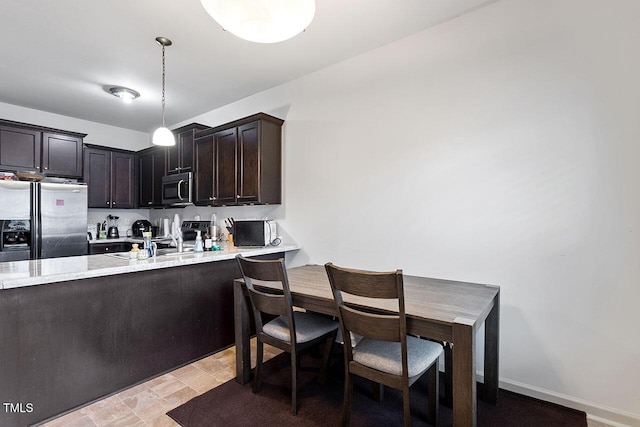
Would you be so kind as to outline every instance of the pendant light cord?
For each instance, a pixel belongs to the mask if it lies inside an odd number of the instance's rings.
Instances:
[[[165,46],[166,45],[162,44],[162,127],[165,127]]]

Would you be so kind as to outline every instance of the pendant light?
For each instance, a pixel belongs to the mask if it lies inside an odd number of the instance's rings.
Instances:
[[[176,144],[174,134],[169,129],[165,127],[165,55],[165,47],[172,45],[172,41],[167,38],[163,37],[158,37],[155,39],[162,47],[162,126],[155,130],[153,134],[152,141],[153,145],[168,146],[172,146]]]
[[[286,40],[293,37],[306,29],[313,19],[315,12],[315,0],[201,0],[202,5],[209,15],[221,25],[223,29],[245,40],[261,43],[274,43]]]

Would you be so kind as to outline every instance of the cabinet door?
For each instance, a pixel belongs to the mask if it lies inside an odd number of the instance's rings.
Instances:
[[[139,170],[139,207],[155,207],[162,206],[162,192],[161,183],[162,177],[165,173],[165,150],[161,148],[159,149],[151,149],[139,155],[139,160],[138,164]]]
[[[180,157],[180,166],[181,170],[186,171],[193,171],[194,161],[194,146],[195,138],[194,140],[195,130],[191,130],[180,133],[178,137],[178,144],[180,148],[179,159]]]
[[[176,145],[167,147],[165,152],[167,165],[167,173],[175,173],[180,170],[179,163],[179,146],[177,142]],[[179,140],[178,138],[175,139]]]
[[[41,160],[41,132],[30,130],[0,126],[0,166],[6,169],[40,172]]]
[[[111,207],[116,208],[135,208],[135,154],[115,152],[111,152]]]
[[[237,128],[234,128],[217,132],[214,135],[215,163],[214,195],[215,199],[215,205],[231,205],[236,204],[237,196],[237,158],[236,154],[237,148]]]
[[[199,205],[213,205],[216,201],[214,193],[214,166],[215,162],[214,153],[214,135],[209,135],[195,140],[194,150],[195,154],[194,195],[194,204]]]
[[[259,158],[259,140],[260,122],[254,122],[238,127],[238,149],[237,154],[238,172],[237,185],[238,196],[237,204],[258,202],[260,184],[259,169],[260,165]]]
[[[83,138],[66,135],[54,134],[44,132],[42,138],[42,172],[49,175],[64,177],[82,177],[82,148]]]
[[[107,208],[111,207],[110,187],[111,175],[111,171],[110,167],[111,161],[111,152],[107,150],[103,150],[92,148],[86,148],[84,154],[84,180],[88,185],[88,208]]]
[[[168,170],[170,173],[174,173],[182,171],[193,171],[194,139],[194,129],[190,129],[176,134],[176,144],[173,146],[167,147],[166,153],[167,157]]]

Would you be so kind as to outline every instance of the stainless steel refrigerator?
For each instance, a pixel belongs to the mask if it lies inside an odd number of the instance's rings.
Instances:
[[[83,184],[71,184],[52,182],[41,182],[9,181],[0,181],[0,233],[2,238],[0,242],[0,262],[81,255],[87,255],[87,186]]]

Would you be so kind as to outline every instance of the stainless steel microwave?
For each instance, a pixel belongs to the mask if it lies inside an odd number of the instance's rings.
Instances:
[[[162,176],[162,204],[166,205],[181,206],[192,205],[192,199],[193,177],[192,172],[186,172],[169,175]]]

